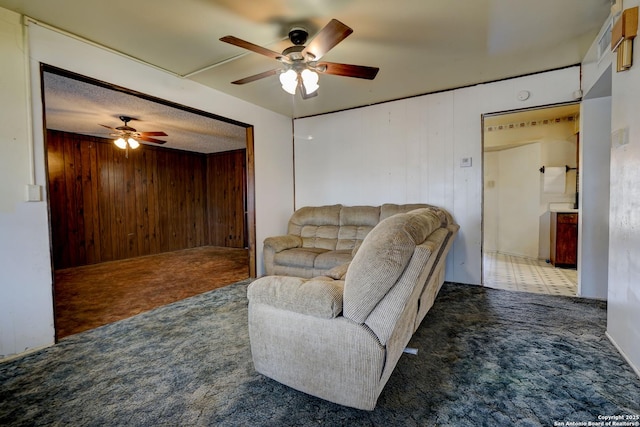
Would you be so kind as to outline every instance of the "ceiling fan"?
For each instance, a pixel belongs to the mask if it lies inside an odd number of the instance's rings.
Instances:
[[[318,74],[328,74],[372,80],[377,76],[379,68],[365,66],[319,61],[325,54],[352,33],[352,29],[336,19],[332,19],[328,24],[317,33],[307,46],[303,45],[307,42],[308,33],[304,28],[298,27],[293,28],[288,34],[293,46],[287,48],[281,53],[257,45],[230,35],[221,38],[222,41],[274,59],[282,63],[282,67],[274,69],[231,82],[240,85],[278,74],[284,90],[293,95],[299,87],[303,100],[317,96],[318,82]]]
[[[124,149],[129,147],[134,149],[139,147],[139,142],[136,140],[160,144],[166,143],[166,141],[153,138],[151,136],[169,136],[164,132],[160,131],[142,132],[137,131],[135,128],[128,126],[128,122],[135,119],[131,117],[122,115],[118,118],[123,121],[125,125],[114,128],[100,123],[100,125],[113,131],[109,136],[118,137],[114,142],[118,147]]]

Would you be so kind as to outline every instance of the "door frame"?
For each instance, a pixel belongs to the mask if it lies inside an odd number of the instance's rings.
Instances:
[[[481,152],[482,156],[481,167],[481,177],[482,181],[481,192],[481,239],[480,243],[481,257],[481,286],[485,286],[485,275],[484,256],[485,250],[484,246],[485,238],[485,182],[485,163],[484,159],[485,147],[485,118],[491,117],[520,113],[550,109],[557,107],[576,105],[580,105],[582,101],[571,101],[547,105],[524,108],[494,112],[482,113],[481,118]],[[577,267],[578,275],[578,291],[580,288],[580,264],[579,262]],[[582,199],[582,194],[578,193],[578,198]],[[580,206],[582,200],[578,200]]]

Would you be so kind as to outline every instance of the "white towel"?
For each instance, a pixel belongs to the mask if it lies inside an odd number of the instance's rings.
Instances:
[[[544,193],[565,193],[566,183],[566,166],[560,167],[545,167],[544,174]]]

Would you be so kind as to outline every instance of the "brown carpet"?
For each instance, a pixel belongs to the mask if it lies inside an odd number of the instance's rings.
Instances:
[[[167,253],[60,270],[55,271],[54,293],[55,297],[56,334],[57,339],[133,316],[151,309],[249,278],[248,253],[246,249],[234,249],[208,246]]]

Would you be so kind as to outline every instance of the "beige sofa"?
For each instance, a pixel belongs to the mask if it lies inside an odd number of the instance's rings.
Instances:
[[[453,223],[451,216],[443,209],[428,204],[384,204],[380,206],[345,206],[338,204],[328,206],[304,207],[294,212],[289,221],[287,235],[271,237],[264,240],[263,255],[266,275],[282,275],[309,278],[325,275],[334,268],[351,261],[355,252],[368,233],[382,220],[398,213],[403,213],[419,208],[429,207],[443,218],[443,222]]]
[[[253,361],[257,371],[295,389],[339,404],[366,410],[373,410],[378,398],[411,337],[431,306],[444,280],[445,258],[459,227],[440,209],[428,207],[390,216],[380,222],[366,236],[349,264],[339,266],[323,276],[310,279],[290,276],[265,276],[251,283],[248,289],[249,309],[249,331]]]

